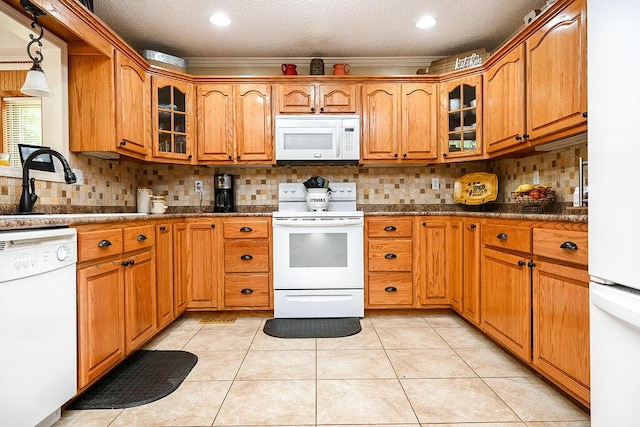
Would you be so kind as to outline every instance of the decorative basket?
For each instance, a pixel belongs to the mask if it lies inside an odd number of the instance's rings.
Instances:
[[[530,194],[535,190],[524,193],[520,193],[512,192],[511,194],[513,199],[518,205],[522,206],[522,213],[543,213],[547,205],[555,200],[555,191],[549,187],[543,192],[539,192],[539,195],[535,193],[533,198]]]

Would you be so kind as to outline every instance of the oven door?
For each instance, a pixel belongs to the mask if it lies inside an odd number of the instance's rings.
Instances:
[[[301,219],[273,218],[273,237],[274,289],[310,290],[315,289],[364,289],[363,237],[363,218],[345,219],[323,219],[313,218]]]

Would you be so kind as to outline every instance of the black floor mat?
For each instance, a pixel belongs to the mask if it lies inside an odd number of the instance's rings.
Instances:
[[[155,351],[139,350],[91,387],[66,409],[118,409],[139,406],[159,399],[166,396],[175,391],[198,361],[197,355],[183,351]]]
[[[329,338],[344,337],[357,334],[362,330],[360,322],[358,318],[302,318],[298,319],[286,318],[267,319],[263,330],[268,335],[280,338]]]

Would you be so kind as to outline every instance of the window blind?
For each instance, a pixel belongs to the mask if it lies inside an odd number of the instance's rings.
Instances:
[[[2,98],[2,109],[3,153],[10,153],[10,165],[14,167],[22,168],[18,144],[24,144],[42,146],[42,128],[41,105],[41,98],[37,97],[12,97],[12,98]]]

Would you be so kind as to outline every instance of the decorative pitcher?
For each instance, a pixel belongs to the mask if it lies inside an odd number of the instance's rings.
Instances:
[[[284,75],[297,75],[296,66],[295,64],[282,64],[281,68]]]
[[[350,69],[350,65],[345,63],[346,64],[334,64],[333,67],[333,74],[336,75],[346,75],[348,74]]]

